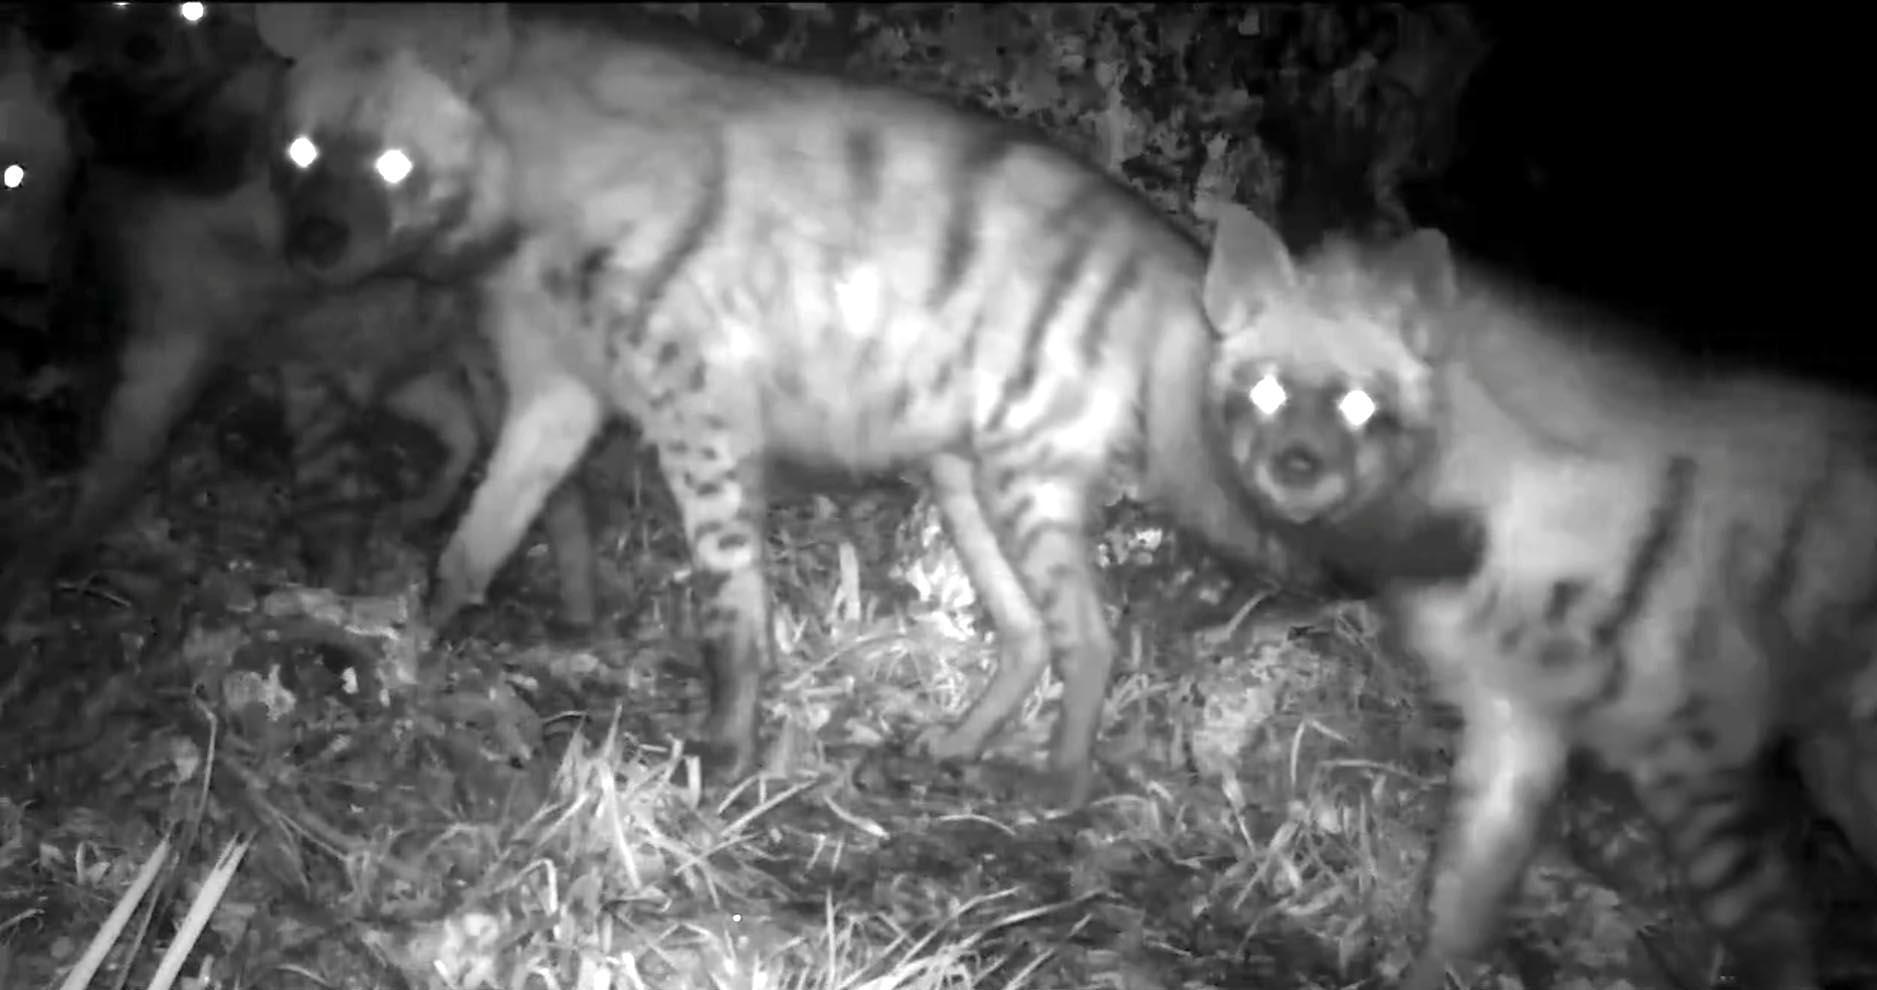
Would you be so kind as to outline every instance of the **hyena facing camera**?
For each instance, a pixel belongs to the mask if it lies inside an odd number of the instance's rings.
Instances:
[[[0,613],[10,614],[33,585],[41,583],[117,519],[212,375],[224,369],[275,369],[280,374],[294,473],[296,527],[322,581],[348,588],[357,579],[353,558],[365,541],[366,521],[350,491],[361,465],[352,426],[361,407],[383,408],[429,429],[445,451],[433,481],[401,509],[407,525],[429,522],[446,510],[501,415],[504,396],[486,343],[473,327],[480,315],[472,291],[389,277],[338,290],[315,285],[288,269],[281,256],[278,209],[259,166],[272,143],[261,109],[280,74],[278,62],[239,65],[212,86],[188,80],[196,99],[167,101],[152,93],[154,121],[79,120],[114,164],[88,163],[71,223],[84,246],[85,281],[102,317],[120,325],[119,380],[105,409],[99,445],[80,475],[75,504],[60,529],[21,548],[0,577]],[[579,492],[570,488],[551,501],[545,521],[561,573],[561,619],[584,628],[594,620],[591,534]],[[208,191],[162,166],[143,171],[131,149],[108,147],[119,123],[130,134],[167,133],[178,146],[165,150],[165,163],[195,159],[233,175],[236,181]]]
[[[619,37],[514,8],[508,32],[459,77],[406,50],[337,45],[298,61],[285,103],[294,134],[280,186],[290,216],[289,247],[303,269],[340,282],[385,269],[455,273],[484,266],[489,324],[513,400],[485,481],[441,564],[434,607],[443,616],[476,599],[547,490],[570,468],[608,415],[630,416],[655,446],[695,554],[710,690],[704,741],[733,775],[755,767],[760,682],[773,653],[763,561],[766,460],[866,470],[923,467],[962,560],[994,620],[1003,657],[995,678],[957,726],[926,737],[937,758],[976,757],[1050,664],[1065,684],[1049,762],[1067,802],[1085,801],[1094,783],[1092,756],[1114,653],[1087,531],[1091,488],[1118,458],[1145,458],[1148,495],[1218,548],[1249,557],[1268,547],[1204,434],[1200,396],[1216,337],[1198,303],[1205,253],[1152,207],[1095,169],[1020,130],[901,91],[768,66],[690,38]]]
[[[1446,969],[1486,950],[1506,899],[1514,892],[1575,751],[1626,776],[1644,812],[1659,828],[1697,910],[1733,950],[1744,986],[1768,990],[1816,987],[1811,922],[1760,797],[1761,759],[1782,737],[1797,742],[1809,787],[1867,857],[1873,850],[1871,710],[1846,702],[1871,677],[1877,600],[1877,419],[1865,404],[1808,384],[1761,375],[1681,367],[1596,332],[1614,322],[1455,265],[1441,236],[1425,230],[1372,253],[1336,244],[1296,264],[1268,230],[1248,216],[1222,220],[1205,304],[1230,334],[1211,384],[1214,406],[1247,491],[1379,583],[1394,630],[1466,718],[1444,836],[1431,875],[1428,942],[1404,987],[1438,990]],[[1397,549],[1446,532],[1476,566],[1433,581],[1401,574]],[[1835,799],[1849,776],[1857,790]]]

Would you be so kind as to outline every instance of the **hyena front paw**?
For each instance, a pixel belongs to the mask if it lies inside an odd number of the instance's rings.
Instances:
[[[988,740],[978,734],[969,732],[963,727],[933,726],[924,731],[916,740],[915,749],[929,758],[941,762],[968,762],[980,759],[986,748]]]
[[[1095,769],[1091,763],[1085,762],[1076,765],[1051,768],[1041,792],[1051,806],[1064,810],[1076,810],[1084,807],[1093,799],[1096,781]]]
[[[1400,981],[1398,990],[1443,990],[1447,985],[1448,962],[1441,954],[1428,950],[1423,950]]]
[[[452,504],[456,493],[452,489],[427,492],[406,500],[396,507],[396,524],[400,531],[406,533],[418,533],[429,529],[440,521]]]
[[[582,643],[591,639],[598,624],[596,618],[589,614],[572,614],[563,610],[549,617],[544,623],[546,635],[556,643],[569,645]]]
[[[357,592],[362,583],[362,566],[353,547],[342,540],[308,541],[303,557],[314,582],[336,594],[349,595]]]
[[[453,540],[440,557],[426,610],[428,621],[433,629],[442,629],[466,608],[482,604],[486,579],[482,578],[468,560],[468,556],[459,541]]]
[[[756,747],[753,742],[706,739],[688,741],[684,751],[698,756],[702,773],[707,782],[728,786],[740,781],[754,773],[757,768]]]

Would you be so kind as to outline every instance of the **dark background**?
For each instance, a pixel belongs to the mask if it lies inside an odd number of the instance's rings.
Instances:
[[[1841,163],[1857,161],[1867,127],[1858,123],[1846,66],[1837,54],[1850,22],[1813,13],[1666,4],[1634,13],[1629,5],[1508,5],[1475,7],[1477,19],[1497,42],[1461,101],[1456,127],[1458,156],[1440,182],[1405,191],[1415,221],[1442,227],[1464,249],[1546,284],[1594,299],[1661,332],[1691,359],[1752,362],[1862,388],[1877,386],[1877,353],[1860,330],[1869,317],[1840,304],[1855,281],[1865,238],[1858,212],[1868,180],[1835,181]]]

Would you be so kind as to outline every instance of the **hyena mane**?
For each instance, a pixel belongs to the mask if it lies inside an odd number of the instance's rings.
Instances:
[[[1248,277],[1207,291],[1207,307],[1237,330],[1211,380],[1212,404],[1245,490],[1270,511],[1321,535],[1361,525],[1392,536],[1372,543],[1401,546],[1458,518],[1472,521],[1473,567],[1416,575],[1410,561],[1362,547],[1350,563],[1370,568],[1398,641],[1428,666],[1437,691],[1461,710],[1466,723],[1453,778],[1448,828],[1431,870],[1428,943],[1404,987],[1436,990],[1445,967],[1483,952],[1577,753],[1623,776],[1656,826],[1697,910],[1732,949],[1746,985],[1768,989],[1817,986],[1807,910],[1768,826],[1760,761],[1782,739],[1796,742],[1809,787],[1867,857],[1874,850],[1869,781],[1836,798],[1828,792],[1870,774],[1872,645],[1877,599],[1877,418],[1866,401],[1805,382],[1745,369],[1676,364],[1611,331],[1617,320],[1471,266],[1457,266],[1442,236],[1426,230],[1379,249],[1332,245],[1295,263],[1263,226],[1247,221],[1214,254]]]
[[[286,89],[295,168],[279,172],[290,246],[303,270],[340,282],[382,270],[480,270],[513,403],[483,486],[440,565],[434,608],[444,616],[476,598],[548,485],[576,460],[603,419],[619,413],[640,423],[681,509],[697,566],[710,696],[704,743],[732,775],[755,767],[760,681],[773,653],[762,562],[765,468],[770,461],[827,464],[859,473],[899,465],[922,469],[1000,638],[999,672],[958,725],[925,738],[935,757],[976,757],[1049,665],[1065,683],[1050,760],[1059,795],[1077,804],[1094,786],[1092,755],[1114,652],[1087,533],[1090,490],[1119,457],[1144,459],[1143,494],[1222,552],[1255,559],[1274,550],[1218,456],[1200,402],[1217,335],[1199,306],[1205,250],[1139,195],[1028,131],[900,90],[762,64],[716,47],[577,29],[515,10],[502,44],[461,70],[409,49],[353,45],[302,53]]]
[[[218,134],[215,146],[242,163],[247,177],[230,188],[175,173],[169,160],[141,169],[132,155],[88,162],[69,223],[78,242],[83,305],[62,314],[71,325],[108,324],[116,353],[116,378],[66,520],[48,536],[28,537],[0,576],[0,612],[11,614],[26,592],[52,575],[115,521],[166,448],[171,433],[219,371],[267,371],[278,375],[291,451],[296,527],[319,580],[350,591],[369,516],[356,497],[363,433],[354,429],[366,409],[383,409],[427,429],[443,448],[443,462],[428,484],[399,509],[406,525],[428,523],[449,508],[485,442],[496,430],[505,400],[489,347],[475,328],[480,306],[473,289],[390,277],[338,288],[313,283],[292,271],[282,258],[279,212],[259,158],[276,148],[268,121],[255,113],[254,90],[268,92],[281,75],[281,60],[264,58],[217,74],[217,85],[181,80],[191,100],[158,91],[143,117],[120,122],[132,133]],[[593,621],[592,540],[579,493],[571,487],[551,501],[545,521],[561,571],[561,620],[582,628]],[[89,120],[81,129],[105,133],[113,121]]]

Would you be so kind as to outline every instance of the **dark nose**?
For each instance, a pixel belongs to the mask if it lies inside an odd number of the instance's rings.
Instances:
[[[1314,482],[1322,473],[1324,462],[1320,454],[1307,445],[1298,443],[1292,444],[1277,452],[1272,459],[1272,471],[1277,480],[1285,485],[1300,486]]]
[[[321,267],[331,266],[342,257],[349,242],[349,232],[344,224],[329,217],[321,216],[310,216],[297,221],[289,230],[286,248],[290,255]]]
[[[157,39],[146,33],[137,33],[125,40],[121,49],[124,58],[133,66],[148,66],[161,61],[164,54],[164,47]]]

